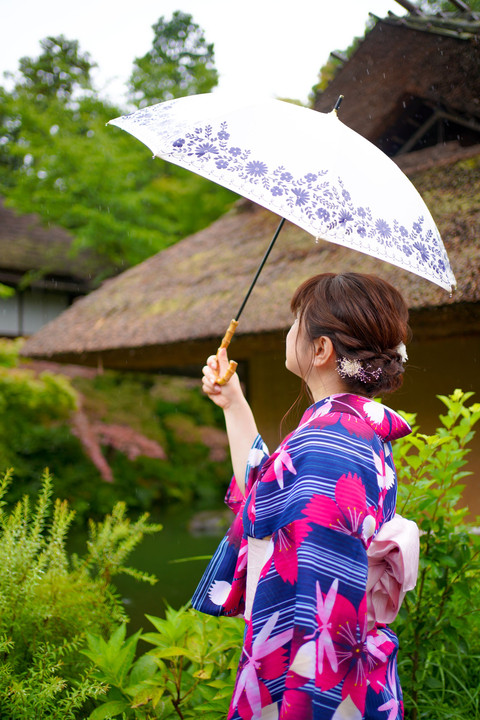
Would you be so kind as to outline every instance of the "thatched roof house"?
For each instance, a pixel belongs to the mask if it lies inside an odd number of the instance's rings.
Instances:
[[[480,15],[465,12],[433,15],[424,15],[418,10],[403,17],[390,16],[384,19],[376,19],[375,25],[360,43],[351,59],[340,66],[326,89],[316,97],[315,110],[326,112],[330,110],[341,93],[345,96],[341,111],[342,121],[392,156],[451,141],[464,146],[480,143]]]
[[[0,197],[0,282],[16,291],[14,296],[0,300],[0,335],[14,336],[33,333],[68,307],[76,296],[87,294],[94,286],[92,279],[101,271],[101,261],[91,253],[73,253],[74,237],[60,226],[45,226],[36,214],[20,214],[5,205]]]

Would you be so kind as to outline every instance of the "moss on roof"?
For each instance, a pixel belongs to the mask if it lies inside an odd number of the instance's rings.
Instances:
[[[12,274],[12,278],[28,273],[32,284],[45,276],[65,279],[78,286],[78,290],[86,291],[92,284],[92,278],[99,275],[104,268],[104,261],[100,260],[93,252],[75,252],[73,236],[61,227],[44,224],[36,214],[21,214],[7,206],[4,199],[0,198],[0,272]]]

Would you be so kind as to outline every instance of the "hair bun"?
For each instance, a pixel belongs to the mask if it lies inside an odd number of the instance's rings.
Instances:
[[[402,295],[389,283],[377,276],[354,273],[335,274],[325,273],[311,278],[303,283],[294,294],[291,304],[292,312],[297,315],[308,339],[313,343],[319,337],[326,336],[331,339],[338,361],[338,370],[345,383],[351,391],[369,395],[392,392],[402,385],[404,370],[403,364],[407,359],[405,343],[410,333],[408,325],[408,308]]]

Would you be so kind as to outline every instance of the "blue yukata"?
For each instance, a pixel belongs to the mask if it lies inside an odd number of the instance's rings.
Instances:
[[[395,517],[396,479],[390,441],[408,434],[412,429],[398,414],[373,400],[350,394],[337,394],[317,402],[305,412],[299,425],[270,456],[259,435],[249,454],[244,498],[233,479],[225,500],[236,514],[232,525],[209,564],[192,601],[194,608],[213,615],[245,615],[246,623],[244,641],[228,720],[400,720],[404,714],[396,662],[398,640],[388,625],[367,621],[367,601],[368,547],[384,523]],[[265,549],[257,575],[253,599],[246,613],[247,591],[251,549],[262,539]]]

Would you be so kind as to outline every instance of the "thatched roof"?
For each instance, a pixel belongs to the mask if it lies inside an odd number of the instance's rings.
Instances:
[[[65,290],[75,293],[84,293],[92,288],[92,278],[99,274],[103,267],[103,262],[92,253],[78,253],[73,251],[74,237],[60,226],[44,224],[36,214],[21,214],[6,206],[4,200],[0,198],[0,282],[16,284],[25,279],[24,275],[28,272],[29,284],[35,287],[51,287],[57,290]]]
[[[27,342],[23,351],[27,356],[71,362],[95,363],[100,354],[106,366],[157,367],[198,362],[197,354],[204,358],[206,346],[201,341],[208,341],[212,350],[238,308],[280,218],[242,199],[235,208],[210,226],[123,273],[76,303]],[[238,336],[262,336],[262,348],[269,334],[286,329],[290,323],[289,299],[297,285],[311,274],[328,271],[356,271],[379,274],[403,291],[411,308],[418,312],[433,308],[459,306],[477,309],[480,296],[480,147],[477,156],[446,165],[418,173],[413,178],[438,224],[458,282],[458,289],[453,297],[439,287],[421,278],[366,256],[323,241],[316,244],[313,238],[295,226],[286,223],[241,319]],[[189,341],[183,360],[172,361],[173,348],[185,345]],[[428,167],[433,148],[418,154],[423,167]],[[155,351],[149,361],[145,353],[148,348]],[[234,351],[241,355],[241,341]],[[474,313],[478,323],[480,313]]]
[[[317,96],[314,109],[324,112],[331,110],[340,94],[345,96],[341,109],[341,118],[344,123],[379,146],[390,155],[395,155],[404,140],[434,112],[443,117],[448,116],[454,139],[458,134],[463,135],[462,141],[470,143],[472,134],[478,139],[480,131],[480,21],[468,13],[454,13],[446,15],[407,15],[403,17],[392,16],[379,20],[360,42],[352,57],[340,67],[326,89]]]

